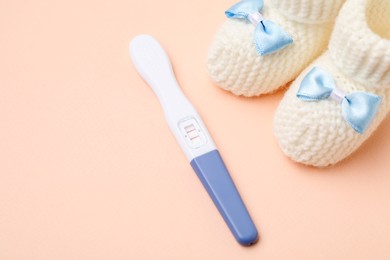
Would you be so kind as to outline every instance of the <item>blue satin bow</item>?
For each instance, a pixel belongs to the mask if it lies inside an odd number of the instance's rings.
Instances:
[[[255,45],[257,52],[261,55],[267,55],[280,50],[291,44],[293,41],[292,37],[279,26],[273,22],[268,20],[265,20],[259,12],[263,9],[263,0],[242,0],[228,9],[225,13],[228,18],[238,19],[242,19],[252,23],[256,26],[254,35],[254,39]]]
[[[297,97],[305,101],[317,101],[330,98],[335,100],[340,103],[341,103],[343,116],[349,125],[357,132],[361,135],[366,130],[374,118],[380,105],[381,99],[379,96],[365,92],[355,92],[348,94],[344,94],[339,88],[338,90],[332,75],[325,71],[315,66],[305,77],[302,82],[297,94]]]

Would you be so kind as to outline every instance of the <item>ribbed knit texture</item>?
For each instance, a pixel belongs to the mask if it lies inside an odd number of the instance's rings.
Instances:
[[[370,136],[383,120],[390,109],[390,0],[347,0],[336,21],[335,28],[330,41],[329,50],[322,55],[301,74],[286,93],[277,110],[274,122],[275,134],[284,153],[295,161],[305,164],[321,167],[332,165],[344,159],[356,150]],[[356,132],[347,124],[342,115],[341,106],[332,100],[323,100],[316,102],[306,102],[298,99],[296,95],[302,80],[314,66],[321,68],[331,73],[334,77],[337,87],[347,93],[358,91],[365,91],[381,96],[382,100],[378,113],[368,129],[361,135]]]
[[[321,1],[303,0],[299,1],[293,0],[274,0],[270,2],[273,7],[285,15],[289,17],[294,20],[306,22],[311,23],[315,23],[332,22],[336,18],[341,7],[344,1],[331,0],[325,1]]]
[[[256,52],[254,41],[255,25],[238,20],[227,20],[218,32],[209,50],[207,61],[207,67],[212,80],[223,89],[230,91],[237,95],[254,96],[272,92],[296,78],[303,69],[307,66],[326,49],[333,26],[333,21],[344,0],[298,0],[292,1],[266,0],[262,13],[265,18],[271,20],[280,26],[293,37],[294,43],[282,50],[271,55],[261,56]]]

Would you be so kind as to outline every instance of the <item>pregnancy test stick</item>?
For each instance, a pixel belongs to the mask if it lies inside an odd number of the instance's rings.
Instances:
[[[164,50],[154,38],[148,35],[141,35],[134,38],[131,42],[129,48],[131,59],[137,71],[150,86],[157,96],[165,113],[168,124],[176,139],[205,188],[238,242],[243,245],[250,245],[256,242],[258,238],[258,233],[254,224],[234,184],[222,159],[206,127],[195,109],[180,89],[173,72],[172,66],[168,57]]]

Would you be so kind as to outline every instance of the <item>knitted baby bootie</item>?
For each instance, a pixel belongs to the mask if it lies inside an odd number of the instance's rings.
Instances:
[[[263,0],[243,0],[226,11],[227,20],[216,35],[214,40],[209,50],[207,61],[207,67],[212,80],[223,89],[230,91],[237,95],[254,96],[272,92],[296,78],[300,72],[325,50],[338,12],[345,0],[266,0],[263,7]]]
[[[334,30],[329,43],[329,49],[304,71],[295,81],[286,93],[277,110],[274,122],[274,128],[276,136],[284,153],[295,161],[305,164],[322,167],[334,164],[345,158],[352,153],[369,137],[382,121],[390,109],[390,0],[347,0],[336,21]]]

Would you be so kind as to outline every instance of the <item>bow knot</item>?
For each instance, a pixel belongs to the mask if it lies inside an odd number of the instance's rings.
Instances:
[[[290,45],[293,41],[292,37],[279,26],[273,22],[265,19],[260,12],[264,7],[263,0],[242,0],[228,9],[225,13],[228,18],[237,19],[241,19],[249,22],[255,25],[254,41],[257,52],[261,55],[266,55],[280,50]]]
[[[248,19],[252,24],[256,26],[261,22],[265,19],[264,18],[260,12],[256,12],[248,15]]]
[[[338,103],[341,104],[344,99],[345,97],[346,99],[346,93],[341,90],[337,88],[334,88],[330,94],[329,98],[334,100]]]
[[[298,98],[305,101],[318,101],[330,98],[341,104],[343,117],[354,130],[360,134],[364,133],[374,118],[380,105],[381,99],[379,96],[365,92],[355,92],[348,94],[344,93],[342,90],[338,89],[332,75],[325,71],[315,66],[303,79],[297,94]]]

